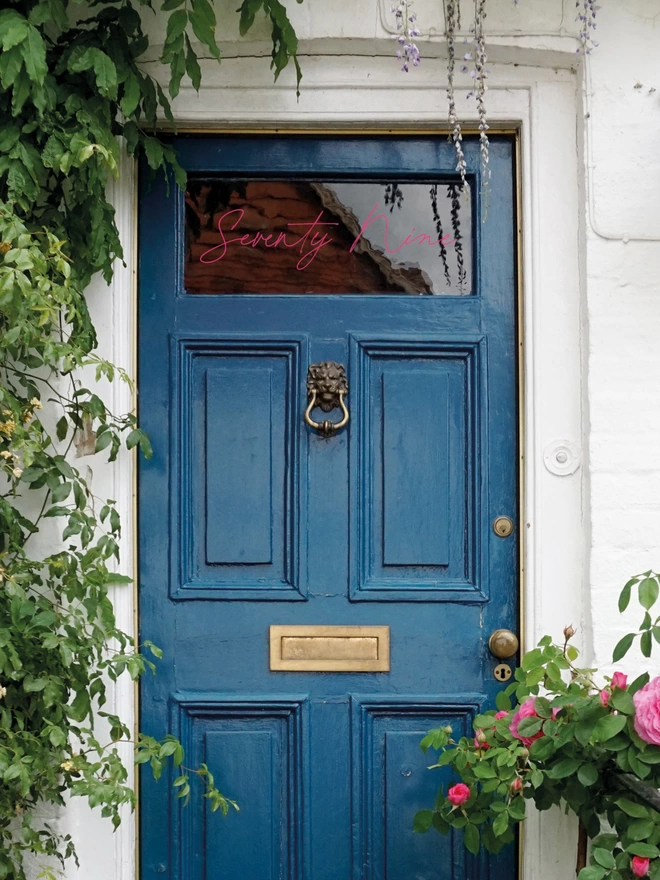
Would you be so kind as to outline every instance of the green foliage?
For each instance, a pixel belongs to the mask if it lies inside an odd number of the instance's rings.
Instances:
[[[651,859],[650,877],[660,876],[660,746],[643,741],[635,730],[633,695],[650,681],[646,673],[628,685],[626,677],[619,672],[599,686],[595,681],[596,670],[577,667],[578,650],[569,643],[575,631],[567,626],[564,644],[554,644],[548,635],[523,657],[514,679],[497,697],[498,716],[492,710],[474,718],[475,735],[454,740],[450,727],[430,731],[421,743],[422,750],[438,750],[438,759],[429,769],[448,767],[469,787],[470,799],[456,806],[440,788],[434,809],[419,812],[413,830],[422,833],[434,828],[445,835],[452,828],[462,830],[465,848],[476,854],[482,845],[493,854],[514,840],[514,827],[525,818],[528,799],[541,811],[561,804],[578,816],[592,842],[590,864],[579,873],[579,880],[620,880],[633,877],[631,866],[634,855]],[[618,604],[622,612],[628,607],[634,587],[645,616],[638,631],[623,638],[614,650],[615,661],[624,656],[638,636],[654,632],[659,621],[652,622],[650,610],[658,600],[660,575],[648,572],[631,579],[624,587]]]
[[[139,63],[148,47],[140,13],[152,14],[150,0],[95,0],[83,14],[67,0],[12,0],[0,13],[0,779],[0,879],[23,880],[27,852],[64,861],[75,854],[72,839],[58,835],[35,816],[37,803],[63,804],[65,794],[84,796],[117,826],[122,805],[135,802],[118,746],[134,737],[120,718],[103,711],[108,684],[125,673],[135,680],[156,667],[141,648],[157,660],[163,653],[149,641],[138,647],[116,624],[109,590],[131,580],[117,572],[121,523],[114,501],[97,498],[70,455],[78,431],[95,436],[95,452],[114,460],[123,444],[150,456],[151,444],[132,414],[118,415],[110,412],[94,382],[130,379],[94,352],[97,340],[83,293],[96,272],[108,281],[122,250],[105,187],[117,171],[121,148],[182,184],[186,180],[171,146],[159,140],[155,129],[159,112],[173,122],[168,96]],[[177,96],[184,75],[198,88],[202,77],[195,45],[218,60],[216,18],[210,0],[165,0],[161,8],[169,14],[161,61],[169,67],[169,96]],[[185,768],[183,746],[168,734],[161,740],[140,733],[135,742],[135,759],[159,776],[168,763],[178,768],[174,784],[183,803],[196,779],[212,809],[226,814],[234,804],[218,791],[209,767]],[[295,33],[279,0],[264,0],[240,15],[243,33],[261,10],[271,22],[275,76],[293,59],[300,80]],[[62,538],[54,551],[43,557],[34,539],[49,519]],[[47,865],[42,876],[54,876]]]

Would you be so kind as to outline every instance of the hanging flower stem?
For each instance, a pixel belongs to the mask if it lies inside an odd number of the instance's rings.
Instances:
[[[455,47],[455,37],[457,26],[457,3],[452,0],[443,0],[445,19],[445,33],[448,57],[447,65],[448,120],[452,130],[450,137],[455,147],[457,162],[456,170],[460,173],[463,188],[465,187],[467,170],[465,157],[462,146],[462,128],[457,116],[455,97],[455,66],[456,62]]]

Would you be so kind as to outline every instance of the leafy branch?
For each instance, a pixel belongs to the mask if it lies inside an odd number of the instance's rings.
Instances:
[[[138,8],[152,9],[150,0],[89,2],[89,16],[79,17],[67,0],[13,0],[0,11],[0,781],[0,879],[24,880],[27,853],[53,858],[62,866],[75,855],[74,842],[37,818],[37,804],[64,804],[66,794],[83,796],[117,827],[124,805],[134,806],[134,796],[119,748],[133,743],[136,763],[148,764],[157,777],[168,761],[179,770],[174,784],[183,803],[189,798],[192,780],[199,780],[212,809],[225,813],[236,804],[219,792],[209,767],[187,768],[182,744],[168,734],[162,741],[144,733],[134,739],[121,719],[104,711],[108,687],[125,673],[134,680],[154,670],[162,651],[147,640],[141,647],[117,627],[110,590],[132,581],[118,572],[121,522],[114,500],[98,498],[70,454],[81,431],[94,439],[94,452],[114,461],[123,445],[150,457],[152,445],[133,414],[113,414],[95,383],[130,380],[127,374],[96,354],[97,336],[85,299],[85,288],[98,272],[108,282],[123,251],[105,187],[117,175],[121,149],[183,186],[186,178],[172,147],[158,138],[159,113],[173,123],[170,99],[177,95],[185,75],[197,90],[202,79],[195,44],[219,61],[216,18],[210,0],[165,0],[161,8],[169,15],[161,61],[170,68],[168,92],[140,66],[148,45]],[[272,65],[276,76],[293,60],[300,83],[296,36],[282,3],[266,0],[240,9],[243,34],[262,11],[272,26]],[[47,525],[50,530],[46,541],[35,540]],[[45,544],[56,549],[46,555],[38,549]],[[52,879],[54,869],[46,867],[41,876]]]

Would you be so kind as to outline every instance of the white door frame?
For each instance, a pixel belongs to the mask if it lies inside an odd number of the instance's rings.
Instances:
[[[489,122],[494,126],[520,127],[522,254],[522,385],[521,429],[524,479],[520,528],[523,550],[523,633],[527,648],[547,632],[558,639],[566,623],[577,625],[584,619],[586,554],[585,487],[579,452],[584,443],[583,402],[585,391],[582,339],[584,316],[579,249],[583,195],[579,185],[578,94],[576,77],[567,60],[565,69],[493,65],[488,96]],[[397,131],[423,127],[436,131],[446,122],[445,61],[430,58],[409,75],[402,74],[391,57],[350,57],[350,40],[332,55],[305,57],[302,97],[298,103],[290,83],[273,85],[267,78],[267,58],[225,59],[219,69],[205,61],[205,85],[199,95],[185,88],[173,106],[180,130],[314,128]],[[137,195],[134,164],[125,158],[111,195],[125,252],[125,266],[118,265],[110,290],[98,282],[89,293],[101,340],[101,352],[136,377],[136,325]],[[74,835],[83,862],[80,876],[103,880],[133,880],[136,875],[136,821],[129,813],[115,835],[76,798],[66,811],[66,830]],[[574,875],[576,823],[555,811],[527,819],[523,835],[523,880],[563,880]],[[123,452],[113,466],[88,458],[94,470],[94,492],[115,498],[124,526],[121,543],[122,572],[135,567],[135,454]],[[119,588],[114,591],[118,626],[132,633],[135,629],[136,593]],[[129,723],[135,718],[135,690],[131,682],[121,680],[114,693],[114,710]],[[119,412],[133,408],[133,396],[126,385],[115,382],[109,403]],[[468,121],[474,119],[474,105],[458,99]]]

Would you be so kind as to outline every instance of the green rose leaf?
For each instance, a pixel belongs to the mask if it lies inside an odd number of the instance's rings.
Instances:
[[[634,705],[632,697],[628,691],[615,688],[610,698],[609,705],[621,712],[628,715],[634,714]]]
[[[415,833],[426,833],[431,828],[433,819],[433,810],[421,810],[414,816],[413,829]]]
[[[603,880],[606,873],[606,869],[599,865],[591,865],[581,870],[578,876],[578,880]]]
[[[597,782],[599,775],[597,768],[592,764],[583,764],[578,771],[578,780],[585,786],[591,786]]]
[[[540,732],[543,724],[543,718],[528,717],[521,720],[518,726],[518,733],[522,736],[531,737]]]
[[[641,818],[631,823],[626,830],[626,833],[629,838],[634,841],[639,841],[646,840],[653,833],[655,826],[654,822],[650,819],[641,819]]]
[[[613,662],[617,662],[623,658],[630,649],[637,634],[631,633],[623,637],[616,645],[613,652]]]
[[[621,797],[615,801],[616,805],[629,816],[637,818],[647,818],[649,814],[648,808],[642,805],[632,801],[625,797]]]
[[[613,869],[617,866],[613,855],[609,850],[602,848],[594,847],[592,851],[592,857],[601,866],[609,870]]]
[[[556,748],[554,741],[551,737],[545,736],[533,742],[530,748],[530,756],[536,761],[545,761],[555,752]]]
[[[613,737],[624,729],[627,723],[627,717],[624,715],[609,715],[600,719],[596,724],[592,736],[593,740],[597,742],[603,742]]]
[[[625,847],[626,852],[632,855],[637,855],[648,858],[658,858],[660,855],[660,851],[657,846],[645,843],[635,842]]]
[[[480,835],[477,827],[472,824],[468,824],[464,830],[464,844],[467,850],[475,856],[479,851]]]
[[[657,579],[647,577],[639,583],[639,601],[642,606],[648,610],[654,605],[658,597],[659,592],[659,588]]]
[[[576,772],[581,763],[581,759],[572,757],[567,757],[560,760],[549,768],[547,772],[549,777],[553,779],[560,779],[570,776]]]

